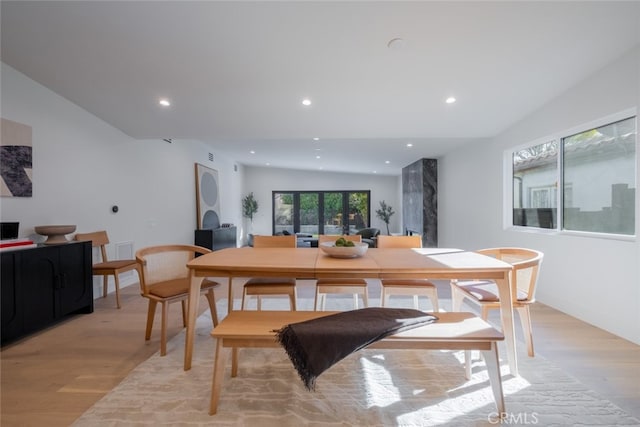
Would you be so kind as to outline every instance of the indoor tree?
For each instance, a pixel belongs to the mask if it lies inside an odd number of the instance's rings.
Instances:
[[[376,216],[380,219],[386,224],[387,234],[390,234],[389,228],[389,224],[391,216],[395,213],[390,205],[387,205],[383,199],[380,203],[380,208],[376,210]]]

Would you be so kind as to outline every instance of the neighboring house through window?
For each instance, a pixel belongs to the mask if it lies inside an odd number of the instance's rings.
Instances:
[[[635,231],[636,168],[637,125],[635,111],[623,113],[603,120],[595,126],[585,125],[577,130],[569,131],[511,151],[509,157],[512,180],[511,202],[512,221],[510,225],[524,227],[633,236]]]

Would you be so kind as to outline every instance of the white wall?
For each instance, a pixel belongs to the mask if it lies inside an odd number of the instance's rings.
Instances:
[[[503,228],[503,157],[505,150],[563,130],[640,105],[640,46],[511,127],[495,138],[482,145],[469,145],[446,156],[440,161],[439,239],[440,245],[472,249],[503,245],[511,245],[535,248],[545,253],[537,296],[539,301],[634,342],[640,344],[640,242],[564,235],[521,232]],[[639,210],[636,203],[636,234],[640,228]]]
[[[246,167],[244,169],[245,180],[243,196],[252,191],[259,204],[259,210],[253,221],[253,234],[272,234],[272,191],[294,191],[315,190],[319,191],[338,190],[371,190],[371,226],[380,229],[382,233],[386,233],[386,225],[376,217],[375,210],[380,208],[379,202],[384,200],[394,208],[395,214],[391,217],[389,228],[392,233],[402,231],[401,224],[402,215],[401,208],[401,180],[399,176],[390,176],[295,170],[264,167]]]
[[[240,167],[235,173],[233,161],[215,152],[213,161],[209,161],[210,148],[198,141],[175,141],[170,144],[161,140],[135,140],[67,100],[29,79],[6,64],[1,65],[2,117],[31,126],[33,133],[33,198],[15,198],[3,197],[0,201],[2,221],[20,221],[20,237],[30,236],[44,239],[34,234],[34,226],[48,224],[76,224],[78,233],[106,229],[112,243],[134,241],[134,250],[151,245],[169,243],[193,243],[193,232],[196,227],[195,176],[194,163],[200,163],[218,171],[220,184],[221,222],[241,223],[240,206],[242,180]],[[119,211],[116,215],[110,210],[113,205],[119,205]],[[116,257],[113,243],[109,248],[111,258]]]

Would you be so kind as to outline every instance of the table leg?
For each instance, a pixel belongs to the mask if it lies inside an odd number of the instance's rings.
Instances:
[[[505,340],[508,364],[509,362],[510,373],[515,376],[519,375],[518,371],[515,342],[514,316],[513,312],[512,295],[510,281],[510,273],[505,271],[504,278],[496,280],[500,302],[500,313],[503,332]]]
[[[218,337],[216,347],[212,383],[210,407],[209,414],[214,415],[217,411],[217,407],[220,395],[224,372],[226,357],[226,351],[223,346],[223,339]]]
[[[483,350],[482,354],[484,358],[492,390],[498,413],[501,414],[505,413],[505,407],[503,391],[500,370],[497,346],[497,342],[492,342],[490,350]]]
[[[190,284],[188,304],[188,313],[186,331],[184,362],[184,370],[190,370],[191,366],[195,333],[195,325],[197,316],[200,288],[203,279],[196,276],[195,277],[194,270],[190,270]]]

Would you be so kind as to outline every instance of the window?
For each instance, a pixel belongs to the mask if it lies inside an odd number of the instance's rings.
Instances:
[[[636,116],[626,116],[591,128],[587,126],[577,132],[570,132],[511,152],[512,190],[512,225],[518,226],[571,231],[629,235],[635,235],[636,144],[637,138]]]
[[[336,235],[346,233],[353,234],[359,230],[368,227],[370,222],[370,191],[273,191],[273,234],[281,233],[285,230],[290,233],[323,234],[332,234]]]

